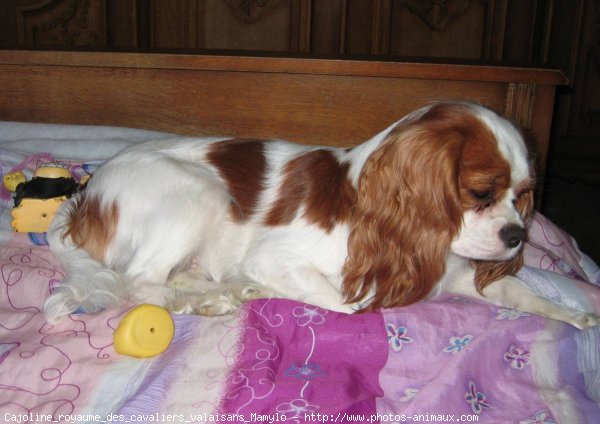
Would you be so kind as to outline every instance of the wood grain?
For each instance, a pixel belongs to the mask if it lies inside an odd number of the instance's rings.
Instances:
[[[59,65],[71,67],[98,67],[201,70],[279,73],[320,74],[387,77],[394,78],[406,78],[510,83],[510,82],[555,85],[562,85],[568,82],[564,74],[558,70],[529,67],[521,67],[452,63],[431,63],[376,59],[331,59],[238,55],[233,52],[229,55],[205,54],[131,53],[54,51],[0,50],[0,64],[14,64],[50,66]]]

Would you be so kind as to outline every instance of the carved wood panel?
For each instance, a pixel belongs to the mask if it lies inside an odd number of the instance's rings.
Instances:
[[[200,2],[202,10],[199,16],[199,43],[201,47],[220,49],[283,51],[294,51],[298,47],[292,45],[292,39],[297,30],[294,26],[297,23],[292,21],[292,17],[297,16],[299,3],[289,0],[231,0],[224,2],[213,2],[206,0]]]
[[[0,44],[49,45],[73,45],[142,48],[192,48],[305,52],[343,54],[393,54],[424,57],[519,59],[531,56],[532,44],[531,39],[537,25],[525,25],[536,20],[536,8],[530,5],[547,0],[532,0],[527,7],[518,0],[1,0],[0,5]],[[513,16],[525,30],[514,30],[506,16]],[[509,50],[503,50],[505,40]]]
[[[16,10],[18,42],[22,44],[36,46],[52,45],[79,46],[106,46],[105,9],[105,2],[101,0],[66,0],[60,1],[42,0],[40,1],[17,4]]]
[[[282,51],[308,51],[307,30],[310,23],[308,17],[310,0],[225,0],[221,1],[207,0],[147,0],[138,2],[138,9],[147,11],[147,21],[137,22],[141,29],[148,32],[148,46],[156,48],[189,48]]]
[[[394,23],[391,28],[390,53],[407,56],[423,55],[430,57],[483,58],[486,39],[486,27],[490,25],[489,18],[486,8],[490,6],[487,2],[464,0],[431,0],[427,1],[411,0],[400,0],[392,3],[391,18]]]

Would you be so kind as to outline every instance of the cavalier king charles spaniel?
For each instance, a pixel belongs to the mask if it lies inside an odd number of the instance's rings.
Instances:
[[[410,114],[370,140],[352,149],[306,146],[280,141],[181,138],[175,141],[156,140],[131,146],[102,165],[90,180],[85,189],[61,206],[49,232],[49,244],[67,272],[64,282],[44,303],[46,318],[53,323],[76,311],[91,313],[126,302],[158,304],[174,312],[216,315],[231,313],[245,300],[264,297],[283,297],[343,312],[406,305],[445,291],[481,298],[497,305],[554,318],[582,328],[599,323],[597,316],[560,306],[536,295],[514,276],[523,263],[522,252],[533,204],[534,179],[521,132],[507,120],[477,104],[451,102],[429,105]]]

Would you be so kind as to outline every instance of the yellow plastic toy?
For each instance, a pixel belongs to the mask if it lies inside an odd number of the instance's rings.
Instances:
[[[47,231],[51,221],[52,221],[60,204],[67,199],[65,196],[48,199],[24,199],[20,206],[13,209],[12,214],[13,219],[11,225],[15,232],[34,232],[39,233]]]
[[[124,316],[120,322],[113,336],[115,351],[120,354],[142,358],[146,358],[156,356],[166,350],[170,344],[173,338],[175,329],[173,320],[168,311],[163,308],[153,305],[147,304],[143,304],[135,307]]]
[[[14,198],[15,204],[12,212],[13,220],[11,224],[15,232],[46,232],[60,204],[78,190],[79,186],[75,181],[68,169],[63,165],[52,162],[39,167],[30,181],[26,181],[26,176],[20,171],[7,174],[3,178],[3,182],[6,188],[15,194]]]
[[[19,171],[6,174],[3,178],[3,183],[6,188],[11,192],[15,192],[18,185],[22,183],[26,182],[27,179],[24,173]]]

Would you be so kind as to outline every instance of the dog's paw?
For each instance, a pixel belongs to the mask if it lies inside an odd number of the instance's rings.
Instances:
[[[249,301],[258,299],[271,298],[278,296],[267,288],[268,287],[252,284],[246,285],[240,285],[233,287],[230,291],[232,295],[241,301]]]
[[[590,328],[595,326],[600,325],[600,316],[590,313],[579,313],[572,320],[571,324],[580,329]]]
[[[263,298],[275,297],[275,294],[270,291],[265,287],[256,284],[228,283],[219,284],[219,288],[202,292],[197,292],[177,291],[175,295],[166,301],[166,306],[171,312],[181,314],[194,314],[208,316],[218,316],[231,314],[235,313],[243,302]],[[176,280],[174,279],[170,286],[174,288]]]
[[[221,286],[218,282],[198,276],[188,271],[181,271],[170,277],[166,284],[168,287],[181,292],[198,293],[203,293],[212,290],[218,289]]]
[[[228,296],[219,296],[218,299],[211,299],[200,304],[195,308],[195,313],[199,315],[208,316],[217,316],[230,315],[236,312],[241,304],[239,301]]]
[[[181,314],[191,314],[207,316],[219,316],[233,314],[239,307],[241,303],[233,297],[215,292],[210,293],[198,294],[182,293],[167,303],[167,308],[174,313]]]

